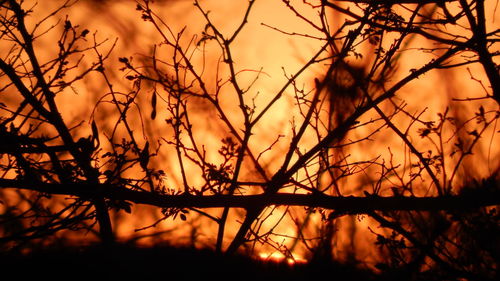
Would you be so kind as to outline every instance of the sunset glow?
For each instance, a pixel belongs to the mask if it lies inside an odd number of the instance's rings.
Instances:
[[[499,131],[499,33],[497,1],[451,0],[439,5],[432,1],[299,1],[191,1],[169,0],[143,1],[10,1],[1,1],[0,68],[0,249],[28,252],[40,245],[81,245],[119,243],[141,247],[171,246],[210,250],[296,265],[329,260],[383,274],[391,270],[421,274],[442,266],[457,276],[493,276],[496,248],[470,241],[488,232],[496,233],[500,162]],[[480,263],[460,257],[484,255]]]

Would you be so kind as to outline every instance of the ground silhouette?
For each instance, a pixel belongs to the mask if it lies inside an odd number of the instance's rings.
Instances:
[[[91,279],[106,280],[234,280],[305,280],[324,279],[347,280],[382,280],[375,273],[348,265],[344,265],[330,261],[291,265],[285,262],[256,260],[240,255],[230,255],[218,254],[210,250],[204,250],[163,246],[159,247],[143,248],[124,245],[109,247],[96,245],[84,247],[69,247],[38,250],[29,254],[1,254],[2,274],[1,278],[12,276],[19,280],[87,280]]]

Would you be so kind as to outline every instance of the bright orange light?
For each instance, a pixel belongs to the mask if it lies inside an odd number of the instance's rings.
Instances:
[[[278,262],[279,263],[285,261],[286,261],[287,264],[292,265],[305,263],[308,261],[307,260],[297,255],[292,255],[292,257],[288,257],[283,254],[283,253],[276,251],[272,252],[268,252],[270,253],[262,252],[258,254],[258,255],[261,260],[266,261]]]
[[[234,41],[234,59],[241,85],[251,85],[259,72],[259,78],[244,96],[259,109],[268,103],[290,78],[324,42],[314,39],[318,30],[311,28],[295,15],[280,1],[258,1],[247,24],[241,31],[245,34]],[[263,233],[281,240],[286,248],[293,244],[291,252],[277,250],[264,242],[256,251],[259,259],[285,262],[291,265],[308,261],[310,248],[320,245],[324,232],[334,237],[330,243],[337,259],[348,259],[352,253],[358,258],[371,261],[376,260],[373,229],[378,229],[379,223],[361,216],[347,216],[335,221],[332,229],[324,230],[325,218],[315,210],[270,208],[260,217],[266,221],[259,224],[257,237]],[[116,37],[117,43],[107,66],[116,82],[113,86],[117,92],[127,93],[136,89],[119,69],[118,57],[134,57],[135,61],[148,60],[155,45],[158,57],[171,55],[153,27],[140,19],[140,15],[129,1],[108,1],[104,4],[88,4],[82,1],[66,11],[73,22],[97,31],[95,35],[98,40],[109,39],[103,48],[111,48]],[[452,71],[446,70],[428,73],[400,90],[391,101],[404,104],[405,114],[395,116],[392,122],[409,131],[403,132],[424,152],[434,145],[432,141],[418,136],[417,126],[422,126],[412,118],[419,114],[424,120],[436,120],[436,116],[452,104],[449,97],[466,98],[483,92],[482,77],[469,78],[471,73],[482,73],[479,66],[472,65]],[[210,247],[214,245],[219,224],[214,221],[221,216],[221,209],[203,210],[215,220],[209,220],[191,210],[186,216],[164,219],[160,209],[133,205],[132,214],[121,212],[113,213],[113,222],[118,240],[138,239],[138,244],[154,245],[167,242],[198,247]],[[379,195],[394,195],[391,184],[398,180],[407,181],[414,176],[411,171],[402,173],[401,180],[393,174],[387,174],[387,180],[379,184],[376,180],[381,172],[379,167],[349,164],[379,157],[386,163],[393,161],[395,167],[412,167],[411,154],[407,146],[384,127],[377,140],[355,143],[345,150],[337,149],[340,166],[354,173],[351,177],[338,180],[339,192],[345,196],[355,195],[364,196],[364,191],[381,188]],[[157,1],[156,11],[172,30],[173,38],[183,29],[182,44],[190,45],[194,68],[203,69],[209,91],[216,91],[215,76],[226,83],[220,94],[220,106],[229,112],[227,117],[238,124],[237,133],[241,130],[241,116],[228,82],[228,70],[217,70],[222,58],[220,53],[211,53],[221,47],[214,42],[209,42],[205,49],[195,46],[206,23],[202,16],[189,1]],[[297,108],[293,90],[290,86],[283,92],[283,96],[255,128],[253,137],[248,144],[268,174],[276,172],[293,137],[292,128],[303,120],[303,113]],[[154,164],[166,172],[159,181],[171,193],[181,192],[184,188],[181,168],[174,150],[163,143],[152,141],[172,137],[172,128],[164,124],[168,117],[163,103],[157,119],[142,124],[140,118],[135,119],[137,141],[143,145],[147,140],[153,149],[158,149]],[[73,125],[88,119],[96,104],[109,90],[102,79],[92,73],[87,79],[77,82],[81,88],[70,89],[57,100],[67,106],[62,113]],[[190,117],[197,128],[195,137],[206,150],[206,161],[217,165],[222,159],[218,152],[221,146],[221,139],[231,135],[228,129],[215,121],[218,113],[200,101]],[[498,155],[499,149],[493,145],[498,139],[493,128],[484,133],[492,138],[481,139],[476,159],[487,161],[488,166],[475,165],[474,160],[464,160],[465,164],[451,184],[458,185],[464,181],[469,168],[479,176],[488,175],[500,160],[491,156]],[[205,10],[211,10],[210,17],[223,33],[231,34],[238,25],[242,14],[241,4],[249,1],[201,1]],[[435,44],[426,39],[416,38],[410,40],[394,78],[388,84],[395,83],[443,51],[423,52],[418,48]],[[108,135],[113,129],[111,124],[119,119],[108,104],[101,104],[94,113],[103,133]],[[314,66],[296,80],[306,93],[314,87],[313,78],[322,76],[328,68],[328,61]],[[358,120],[369,124],[348,135],[348,139],[353,141],[365,138],[381,124],[369,122],[380,117],[376,112],[368,112]],[[245,214],[243,210],[230,210],[223,244],[225,248],[236,233]],[[148,116],[151,105],[151,85],[143,86],[137,98],[137,106],[131,114]],[[188,152],[183,157],[189,187],[198,186],[204,181],[198,166],[186,160]],[[427,178],[418,177],[414,180],[423,187],[413,189],[415,195],[433,195],[436,191]],[[318,135],[310,129],[299,148],[297,155],[318,143]],[[240,181],[262,180],[250,164],[242,166]],[[367,61],[374,60],[375,48],[366,42],[360,46],[360,53]],[[317,11],[308,5],[297,3],[306,18],[315,18]],[[323,186],[331,185],[334,177],[326,174],[314,183]],[[458,109],[472,114],[481,102],[473,102]],[[49,52],[56,48],[49,38],[39,43]],[[448,173],[458,161],[453,158],[443,166]],[[332,17],[332,28],[345,22],[343,17]],[[308,178],[305,168],[296,175],[297,182]],[[457,136],[451,129],[445,140],[450,145]],[[51,8],[58,1],[44,1],[38,4]],[[349,58],[349,63],[362,65],[360,58]],[[320,164],[318,160],[309,165],[310,170],[317,169]],[[248,193],[260,193],[260,189],[249,186]],[[391,104],[381,104],[382,110],[392,110]],[[322,111],[317,115],[327,119],[329,112]],[[450,155],[453,148],[445,148],[443,154]],[[167,93],[164,88],[159,95],[166,99]],[[323,138],[326,133],[324,129],[317,129]],[[293,192],[296,187],[292,185],[285,190]],[[484,102],[488,106],[494,109],[494,103]],[[129,174],[142,172],[130,169]],[[401,34],[387,34],[395,38]],[[86,135],[83,129],[79,134]]]

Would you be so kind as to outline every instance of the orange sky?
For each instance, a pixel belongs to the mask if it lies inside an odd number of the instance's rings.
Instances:
[[[234,44],[234,57],[238,70],[245,71],[239,76],[243,85],[251,82],[260,68],[263,73],[249,92],[250,97],[255,97],[257,106],[266,104],[287,80],[283,72],[284,68],[288,76],[299,69],[319,47],[319,41],[301,36],[289,36],[265,26],[271,26],[286,32],[293,32],[315,36],[314,30],[308,27],[279,1],[257,1],[248,23]],[[118,90],[129,91],[131,86],[123,77],[126,73],[115,71],[121,66],[117,64],[118,57],[132,56],[137,60],[144,54],[150,53],[153,44],[158,44],[160,39],[149,23],[140,20],[140,13],[136,11],[134,1],[108,1],[105,5],[82,0],[73,7],[63,11],[60,16],[68,15],[73,23],[89,29],[100,40],[108,39],[102,49],[110,48],[116,38],[117,44],[107,66]],[[429,107],[423,117],[433,119],[450,104],[450,97],[470,97],[483,94],[478,82],[472,82],[466,69],[457,70],[429,73],[404,88],[397,96],[403,98],[408,104],[407,110],[413,112]],[[276,104],[255,131],[255,137],[250,144],[257,154],[275,141],[278,134],[284,135],[283,140],[290,139],[291,120],[299,120],[294,104],[292,89],[288,89],[283,100]],[[186,26],[184,43],[199,35],[204,26],[201,15],[189,1],[156,1],[155,10],[175,33]],[[64,118],[74,124],[89,119],[93,104],[108,90],[101,79],[88,79],[80,83],[80,87],[59,100],[64,106]],[[240,23],[247,1],[201,1],[203,8],[211,11],[209,15],[224,34],[231,34]],[[191,216],[192,224],[199,229],[193,229],[178,219],[174,222],[167,220],[153,230],[173,230],[164,237],[182,242],[188,244],[190,235],[194,230],[202,243],[214,243],[216,227],[214,223]],[[362,217],[342,219],[339,228],[351,230],[338,233],[338,243],[350,248],[350,239],[354,237],[359,257],[371,256],[371,250],[366,244],[373,236],[366,227],[371,224],[369,219]],[[388,137],[376,143],[364,142],[351,148],[351,160],[373,158],[379,155],[389,156],[388,146],[400,160],[407,152],[400,140]],[[159,212],[137,207],[133,211],[134,216],[124,216],[115,227],[122,236],[135,235],[134,229],[147,226],[158,218]],[[409,70],[425,64],[434,55],[414,50],[403,55],[400,75],[406,75]],[[274,146],[276,150],[263,154],[261,160],[270,171],[275,171],[281,163],[280,159],[289,142],[283,141]],[[217,151],[220,138],[226,134],[217,130],[217,125],[207,122],[197,125],[210,131],[202,130],[207,147]],[[479,157],[488,159],[491,168],[499,164],[492,155],[498,155],[498,149],[490,144],[498,141],[498,136],[481,142],[482,152],[478,150]],[[287,244],[294,240],[286,237],[296,235],[292,220],[287,216],[286,222],[275,230],[284,236],[276,239]],[[314,66],[297,81],[309,89],[313,86],[312,79],[323,72],[326,66]],[[206,59],[207,79],[215,75],[209,71],[217,65],[218,57],[211,54],[214,44],[208,46]],[[165,128],[164,119],[160,118],[153,123],[145,125],[152,136],[160,136]],[[174,167],[167,167],[167,183],[174,186],[180,182],[179,171]],[[239,111],[229,90],[228,98],[222,101],[229,111]],[[303,6],[301,1],[292,1],[302,8],[306,17],[316,20],[314,10]],[[40,14],[48,13],[50,6],[62,1],[43,1],[39,5],[44,7]],[[480,66],[469,66],[476,79],[484,79]],[[430,46],[429,42],[416,38],[409,47]],[[319,214],[311,217],[311,228],[304,231],[314,236],[314,222],[319,222]],[[498,12],[494,20],[490,13],[488,23],[491,28],[498,28]],[[49,52],[52,47],[50,38],[38,43]],[[163,154],[158,156],[158,163],[174,159],[171,155]],[[266,222],[269,228],[279,217],[281,209],[275,211],[273,219]],[[488,175],[488,167],[474,167],[479,175]],[[149,106],[151,97],[146,91],[140,100]],[[315,144],[312,136],[303,143],[303,148]],[[228,240],[239,224],[234,222],[229,229]],[[459,107],[465,112],[474,112],[477,108]],[[202,62],[201,52],[196,54],[194,61]],[[300,259],[303,248],[299,247],[296,254]],[[360,131],[353,138],[362,137],[365,132]],[[372,50],[365,47],[364,51],[367,57]],[[409,123],[408,118],[402,118],[400,124]],[[343,249],[341,245],[337,254],[341,256]],[[220,210],[210,210],[216,215]],[[418,141],[415,127],[414,138]],[[489,107],[494,108],[495,104],[489,103]],[[421,143],[423,148],[430,144]],[[332,20],[332,26],[338,23]],[[486,136],[491,136],[492,132],[488,132]],[[493,6],[495,1],[489,1]]]

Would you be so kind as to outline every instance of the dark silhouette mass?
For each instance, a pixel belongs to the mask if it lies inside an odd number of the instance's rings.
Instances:
[[[197,1],[187,7],[183,1],[39,1],[0,0],[0,257],[1,279],[11,275],[18,279],[187,280],[309,280],[323,278],[339,280],[499,280],[500,250],[499,117],[500,93],[498,57],[499,34],[495,0],[383,0],[263,1]]]

